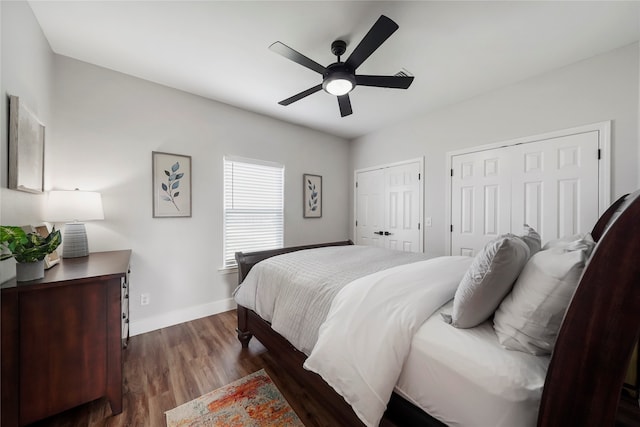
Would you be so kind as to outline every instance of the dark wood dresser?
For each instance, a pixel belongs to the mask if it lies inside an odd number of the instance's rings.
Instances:
[[[122,351],[128,340],[129,265],[131,250],[92,253],[86,257],[65,259],[45,272],[44,279],[18,283],[13,279],[1,284],[1,373],[1,425],[5,427],[25,425],[87,402],[103,397],[107,398],[114,414],[122,412]]]

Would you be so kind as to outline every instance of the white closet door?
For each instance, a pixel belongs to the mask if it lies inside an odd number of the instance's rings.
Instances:
[[[421,252],[420,241],[420,221],[419,217],[420,211],[419,185],[420,164],[417,162],[385,168],[385,190],[386,226],[384,230],[387,248],[411,252]]]
[[[523,144],[510,147],[513,153],[513,197],[512,229],[514,234],[520,234],[524,223],[529,224],[541,234],[542,242],[590,230],[598,219],[598,158],[599,136],[597,131],[593,131]]]
[[[415,252],[422,252],[421,207],[421,181],[422,165],[420,161],[382,167],[374,170],[356,172],[356,244],[385,247],[391,249]]]
[[[384,235],[385,189],[384,169],[378,169],[357,173],[356,178],[357,185],[356,192],[356,244],[385,247]]]
[[[451,178],[451,222],[452,226],[451,237],[451,255],[473,256],[489,241],[499,235],[510,231],[511,223],[511,172],[508,152],[503,148],[495,149],[453,156],[452,161],[453,176]]]

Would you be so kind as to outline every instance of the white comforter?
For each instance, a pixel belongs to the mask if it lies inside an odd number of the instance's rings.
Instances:
[[[299,350],[309,355],[316,342],[319,328],[326,318],[335,295],[345,286],[354,280],[372,273],[396,266],[426,259],[429,255],[421,253],[410,253],[367,246],[347,245],[349,246],[333,246],[293,252],[266,259],[255,265],[234,293],[235,300],[238,304],[253,310],[264,319],[270,322],[273,329],[284,337]]]
[[[433,312],[452,298],[459,282],[472,261],[471,257],[441,257],[387,269],[355,280],[340,290],[333,300],[326,320],[320,328],[317,342],[305,364],[305,368],[317,373],[349,403],[362,421],[368,426],[378,426],[410,349],[414,333]]]

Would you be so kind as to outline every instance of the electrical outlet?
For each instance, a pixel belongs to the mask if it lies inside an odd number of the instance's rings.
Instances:
[[[148,293],[142,293],[140,297],[140,306],[149,305],[150,301],[150,294]]]

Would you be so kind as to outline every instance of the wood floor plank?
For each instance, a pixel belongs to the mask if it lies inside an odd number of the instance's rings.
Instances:
[[[154,426],[164,426],[166,421],[164,413],[167,411],[179,406],[176,402],[173,393],[169,392],[165,392],[149,398],[149,419],[147,425]]]

